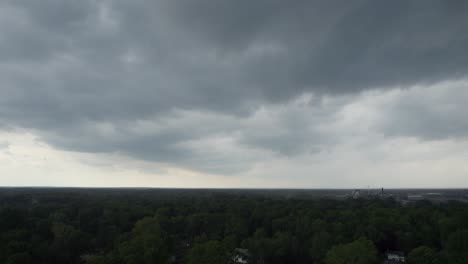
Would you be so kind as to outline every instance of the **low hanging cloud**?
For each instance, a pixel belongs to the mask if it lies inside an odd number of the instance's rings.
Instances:
[[[468,32],[468,5],[462,1],[301,1],[254,1],[184,0],[134,1],[106,0],[58,1],[10,0],[0,3],[0,129],[25,129],[37,135],[40,139],[56,148],[91,153],[120,153],[136,159],[164,163],[209,173],[230,174],[246,171],[257,163],[280,157],[294,158],[325,152],[348,142],[355,142],[376,134],[390,138],[409,137],[421,140],[465,140],[468,126],[463,114],[467,109]]]
[[[447,140],[464,140],[468,135],[468,127],[459,111],[465,108],[465,91],[468,87],[468,82],[457,81],[422,87],[416,86],[403,89],[365,92],[354,96],[337,96],[316,98],[310,95],[306,95],[285,104],[274,104],[264,105],[248,116],[239,116],[209,111],[176,110],[166,115],[146,119],[117,121],[95,121],[45,132],[41,130],[43,140],[54,145],[68,150],[101,153],[121,153],[138,159],[173,164],[189,169],[218,174],[234,174],[248,170],[258,162],[285,157],[293,159],[303,156],[320,154],[344,145],[353,145],[357,150],[363,146],[384,144],[386,139],[399,138],[415,138],[422,141]]]
[[[468,95],[468,82],[466,81],[448,82],[444,82],[431,87],[424,87],[418,86],[406,92],[399,90],[393,94],[393,104],[388,106],[383,113],[383,117],[380,121],[380,129],[390,136],[409,136],[419,138],[423,140],[465,139],[468,137],[468,119],[464,118],[467,109]]]

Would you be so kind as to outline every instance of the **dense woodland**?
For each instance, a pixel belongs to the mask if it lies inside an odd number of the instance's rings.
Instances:
[[[228,263],[235,248],[245,248],[250,252],[250,263],[324,263],[328,264],[351,263],[382,263],[386,250],[396,250],[405,252],[409,264],[446,263],[466,264],[468,260],[468,204],[453,201],[441,204],[434,204],[425,201],[403,206],[394,200],[369,199],[347,200],[343,201],[259,194],[253,191],[249,193],[206,190],[113,190],[59,189],[1,189],[0,194],[0,263],[12,264],[27,263],[123,263],[127,264],[166,263]]]

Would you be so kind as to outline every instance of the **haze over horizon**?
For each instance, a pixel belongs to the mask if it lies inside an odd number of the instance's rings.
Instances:
[[[208,0],[80,0],[6,0],[0,2],[0,186],[246,188],[362,188],[367,186],[393,188],[468,188],[468,5],[466,1],[408,1],[358,0],[354,1]]]

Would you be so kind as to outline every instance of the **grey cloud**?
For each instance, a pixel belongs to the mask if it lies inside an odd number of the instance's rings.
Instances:
[[[210,151],[214,149],[210,139],[219,136],[230,136],[234,128],[238,129],[238,124],[235,117],[214,115],[209,113],[177,112],[172,112],[162,117],[157,117],[147,120],[136,120],[105,122],[89,122],[85,121],[81,123],[62,127],[46,132],[42,131],[42,139],[49,143],[71,151],[79,151],[97,153],[119,153],[143,160],[164,163],[175,164],[182,167],[214,173],[231,173],[246,169],[246,162],[235,166],[227,164],[219,169],[219,160],[226,161],[231,157],[229,153]]]
[[[272,124],[256,124],[251,121],[262,107],[287,105],[306,93],[327,97],[354,96],[362,91],[392,87],[434,83],[466,76],[468,68],[466,49],[468,45],[468,5],[461,1],[301,1],[287,2],[278,0],[236,1],[202,0],[116,1],[57,1],[10,0],[0,3],[0,126],[26,128],[34,131],[47,142],[57,147],[86,152],[121,152],[136,158],[187,165],[202,170],[214,168],[208,161],[196,159],[203,141],[211,136],[225,136],[233,139],[238,146],[283,155],[319,151],[323,145],[338,141],[322,131],[320,125],[330,121],[342,105],[326,108],[318,100],[310,112],[275,112]],[[163,120],[179,110],[209,113],[216,117],[196,123],[188,123],[161,131],[140,135],[127,131],[138,120]],[[114,124],[117,134],[102,136],[88,124]],[[381,125],[388,135],[411,134],[394,129],[396,123],[404,124],[404,118]],[[463,126],[439,131],[440,135],[452,136],[462,132]],[[407,104],[408,111],[416,115],[423,106]],[[400,113],[403,106],[393,109],[392,113]],[[234,171],[243,167],[239,165],[228,169]],[[408,121],[407,130],[416,124]],[[219,153],[204,153],[215,157]],[[234,149],[232,155],[240,156]],[[420,133],[416,127],[412,133]]]
[[[205,44],[224,54],[239,53],[262,41],[276,44],[287,51],[283,54],[276,54],[247,65],[251,75],[247,74],[246,78],[255,80],[267,97],[283,97],[306,90],[330,93],[355,91],[373,87],[436,81],[466,74],[468,62],[467,56],[463,56],[468,37],[466,31],[468,6],[462,1],[441,2],[437,1],[355,1],[348,3],[329,1],[296,1],[292,3],[281,1],[224,1],[170,1],[173,19],[189,32],[194,32],[207,38]]]
[[[0,141],[0,150],[7,149],[9,147],[10,143],[7,141]]]
[[[394,99],[392,103],[382,107],[382,117],[378,120],[377,128],[383,133],[388,136],[403,136],[419,138],[425,140],[464,139],[468,138],[468,120],[466,116],[468,97],[468,83],[464,80],[459,82],[439,84],[425,89],[421,87],[412,89],[412,90]]]
[[[230,174],[249,169],[256,160],[275,156],[292,157],[302,154],[318,153],[325,146],[330,146],[337,143],[337,139],[324,130],[320,130],[320,126],[326,123],[334,121],[334,116],[341,109],[343,101],[337,100],[332,104],[325,105],[322,100],[313,99],[292,102],[285,106],[269,105],[249,116],[240,116],[220,114],[215,112],[183,111],[172,112],[160,117],[144,120],[105,122],[86,122],[74,125],[61,127],[47,133],[42,132],[43,140],[52,144],[69,150],[99,153],[115,152],[131,156],[143,160],[177,164],[183,167],[215,173]]]

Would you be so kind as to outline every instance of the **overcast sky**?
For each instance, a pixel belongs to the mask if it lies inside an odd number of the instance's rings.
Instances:
[[[191,187],[342,188],[382,187],[468,187],[468,2],[459,0],[417,1],[355,0],[351,1],[217,0],[2,0],[0,4],[0,186],[110,186]]]

